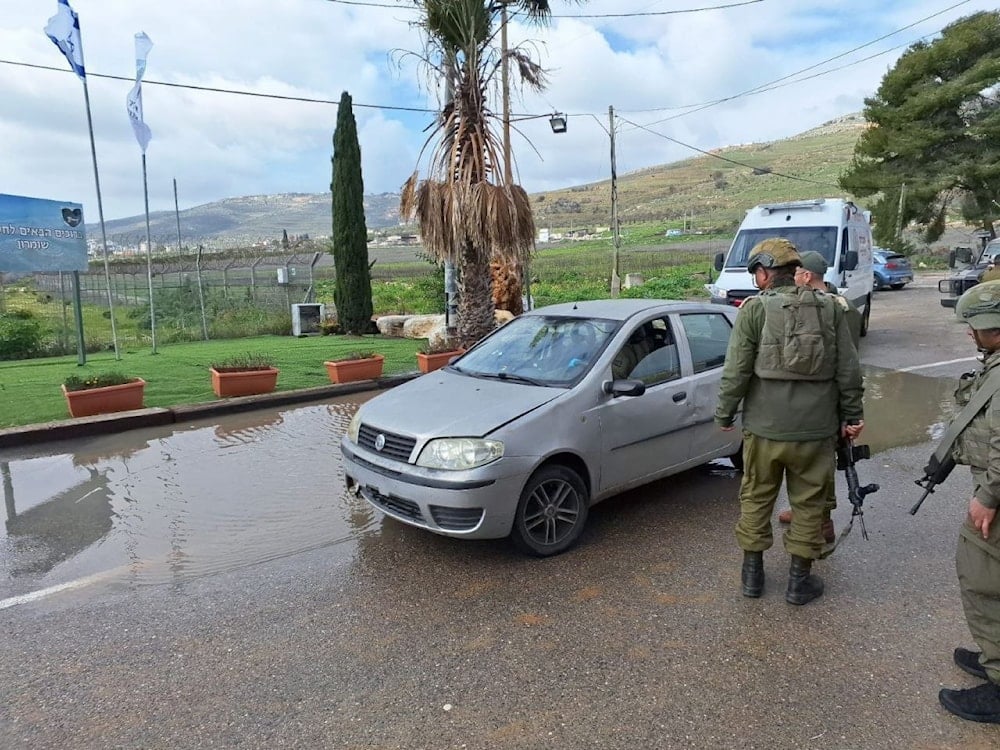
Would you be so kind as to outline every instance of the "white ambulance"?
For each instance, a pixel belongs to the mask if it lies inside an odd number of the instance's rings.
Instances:
[[[860,210],[853,202],[841,199],[820,198],[809,200],[759,205],[747,211],[728,253],[719,253],[715,259],[715,269],[720,272],[714,283],[706,285],[713,302],[738,306],[747,298],[757,293],[752,277],[747,270],[747,258],[752,248],[762,240],[773,237],[788,238],[801,252],[818,251],[829,265],[824,279],[834,286],[862,312],[861,336],[866,335],[869,323],[874,279],[872,263],[872,238],[869,213]]]

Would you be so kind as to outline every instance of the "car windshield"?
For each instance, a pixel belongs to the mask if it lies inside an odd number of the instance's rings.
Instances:
[[[800,252],[813,251],[819,252],[831,267],[835,257],[838,229],[829,225],[828,227],[785,227],[743,230],[737,234],[732,248],[726,260],[725,268],[746,268],[748,256],[753,247],[762,240],[775,237],[785,238],[792,242]]]
[[[527,315],[515,318],[464,355],[451,369],[460,373],[475,377],[493,378],[544,386],[567,387],[574,384],[589,370],[620,324],[615,320],[558,316]]]

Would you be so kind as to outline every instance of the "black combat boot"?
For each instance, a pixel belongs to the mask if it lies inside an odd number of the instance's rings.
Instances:
[[[790,569],[788,587],[786,593],[786,601],[792,604],[799,605],[807,604],[822,595],[824,588],[822,579],[815,575],[810,573],[812,560],[807,558],[792,555]]]
[[[984,723],[1000,724],[1000,686],[988,682],[974,688],[961,690],[942,689],[939,693],[939,699],[942,705],[950,712],[964,719]]]
[[[976,651],[972,651],[958,646],[954,651],[954,663],[966,672],[980,679],[988,680],[988,676],[985,670],[980,663],[979,658],[982,652]]]
[[[742,569],[742,592],[745,597],[757,598],[762,595],[764,584],[763,551],[745,551]]]

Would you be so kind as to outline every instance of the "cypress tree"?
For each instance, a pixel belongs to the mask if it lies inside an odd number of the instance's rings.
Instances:
[[[338,109],[337,121],[333,139],[332,176],[332,250],[335,268],[334,300],[340,325],[344,332],[358,335],[370,332],[373,309],[367,245],[367,231],[364,212],[361,155],[351,97],[347,92],[343,92]]]

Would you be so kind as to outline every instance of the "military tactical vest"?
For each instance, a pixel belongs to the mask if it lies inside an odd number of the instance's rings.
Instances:
[[[754,368],[755,375],[761,379],[823,381],[832,380],[836,373],[836,342],[834,308],[828,295],[809,288],[797,287],[794,294],[773,290],[765,290],[758,297],[766,313]]]

